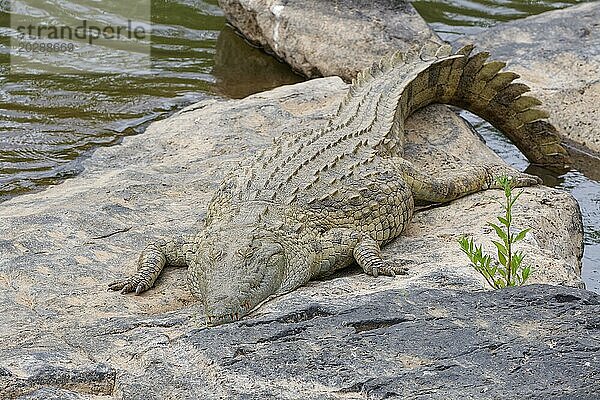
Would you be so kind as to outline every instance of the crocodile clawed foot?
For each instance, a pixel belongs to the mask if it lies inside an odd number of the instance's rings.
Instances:
[[[123,294],[133,292],[137,295],[147,290],[151,287],[143,278],[143,277],[136,274],[132,276],[124,279],[118,280],[113,282],[108,285],[108,289],[112,291],[119,291]]]
[[[380,275],[386,276],[407,275],[408,273],[408,268],[400,264],[395,262],[385,261],[383,266],[378,267],[374,267],[369,271],[367,271],[368,274],[376,277]]]
[[[538,185],[543,183],[542,179],[536,176],[521,172],[510,167],[500,165],[496,165],[491,167],[489,171],[494,178],[494,180],[491,184],[491,188],[502,188],[499,184],[495,179],[502,176],[506,176],[512,180],[514,187],[522,187]]]
[[[538,185],[543,183],[542,179],[536,176],[521,172],[517,172],[510,175],[509,176],[512,180],[515,187],[522,187]]]
[[[512,182],[512,187],[519,187],[532,186],[539,185],[543,183],[542,179],[538,176],[526,174],[525,172],[520,172],[515,170],[506,173],[505,175],[509,177]]]
[[[140,256],[136,273],[129,277],[124,279],[115,281],[108,286],[109,290],[119,291],[123,294],[133,292],[137,295],[151,288],[161,272],[166,263],[166,258],[159,244],[149,244],[144,250]]]

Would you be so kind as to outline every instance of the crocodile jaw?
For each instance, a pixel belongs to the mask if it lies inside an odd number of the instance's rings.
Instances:
[[[242,285],[238,285],[234,288],[227,288],[226,292],[230,296],[223,297],[223,286],[218,286],[219,295],[208,294],[203,300],[203,306],[206,318],[206,325],[213,326],[236,321],[248,314],[270,296],[277,291],[277,287],[269,283],[266,278],[258,283],[258,287],[246,282]]]
[[[199,245],[198,262],[191,266],[188,275],[188,285],[193,295],[202,302],[207,325],[212,326],[239,320],[280,289],[287,263],[283,248],[279,243],[267,240],[245,239],[238,237],[225,238],[220,235],[209,240],[204,240]]]

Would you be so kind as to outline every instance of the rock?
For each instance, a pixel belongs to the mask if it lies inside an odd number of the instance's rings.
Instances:
[[[144,243],[156,237],[179,235],[199,229],[209,198],[221,179],[241,159],[255,153],[284,132],[320,126],[333,112],[348,87],[338,78],[325,78],[280,88],[236,101],[207,100],[189,107],[170,118],[152,124],[143,135],[125,138],[121,145],[99,149],[84,162],[85,172],[43,192],[19,196],[1,204],[0,216],[0,398],[104,398],[149,399],[182,398],[279,398],[350,399],[372,393],[374,399],[397,395],[418,398],[448,398],[444,392],[479,399],[554,393],[584,400],[597,390],[598,358],[598,296],[578,289],[538,286],[498,292],[482,292],[483,279],[469,267],[455,240],[464,233],[471,234],[487,245],[493,236],[485,224],[501,210],[491,199],[501,199],[500,191],[481,192],[446,205],[419,212],[403,237],[385,247],[386,257],[410,259],[408,277],[375,279],[352,269],[274,300],[243,321],[215,329],[198,329],[203,317],[186,288],[184,269],[168,268],[153,289],[141,296],[124,296],[106,291],[107,283],[130,272]],[[532,282],[580,286],[581,219],[577,205],[568,193],[543,187],[527,188],[515,211],[515,224],[534,228],[521,247],[533,269]],[[433,106],[410,118],[406,155],[417,164],[437,172],[468,162],[500,161],[462,120],[443,106]],[[503,378],[509,371],[514,373],[508,381]]]
[[[534,96],[543,101],[545,109],[550,112],[550,121],[559,128],[564,135],[594,151],[600,156],[600,123],[598,123],[598,104],[600,104],[600,20],[600,2],[591,2],[575,6],[501,24],[487,29],[476,35],[462,37],[454,43],[457,47],[467,43],[475,43],[480,48],[490,52],[493,58],[508,61],[508,68],[521,75],[523,82],[531,86]]]
[[[367,1],[363,0],[319,1],[304,0],[294,1],[270,0],[219,0],[219,4],[229,22],[251,41],[261,46],[289,64],[297,71],[309,77],[329,76],[336,75],[349,81],[359,72],[392,51],[405,50],[430,40],[440,42],[436,34],[432,31],[407,0],[396,1],[388,0]]]
[[[496,292],[467,293],[450,290],[387,290],[365,295],[347,293],[323,300],[314,286],[323,285],[334,290],[341,282],[336,279],[326,283],[318,282],[274,303],[271,312],[254,319],[212,329],[189,329],[166,345],[153,351],[126,350],[127,354],[148,366],[142,375],[130,378],[136,384],[118,383],[117,393],[128,399],[161,399],[170,396],[183,399],[358,399],[488,399],[511,398],[546,399],[550,398],[597,399],[600,392],[600,381],[596,378],[600,372],[600,295],[575,289],[545,286],[527,287]],[[141,341],[132,333],[128,332],[116,336],[135,345]]]

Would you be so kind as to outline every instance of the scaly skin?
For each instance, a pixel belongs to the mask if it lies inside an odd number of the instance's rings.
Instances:
[[[486,53],[471,55],[472,45],[452,55],[447,47],[424,48],[419,53],[397,54],[385,59],[359,75],[335,116],[322,130],[285,135],[256,158],[248,161],[224,180],[210,203],[204,229],[196,235],[175,241],[160,241],[147,246],[140,258],[137,272],[131,277],[112,283],[110,289],[139,294],[152,286],[165,265],[188,265],[188,287],[203,304],[207,324],[214,325],[239,319],[272,295],[288,292],[316,277],[327,275],[356,261],[370,276],[404,274],[406,269],[381,259],[380,247],[400,235],[413,214],[415,201],[446,202],[477,191],[496,187],[496,177],[503,175],[511,176],[519,187],[538,184],[540,179],[501,165],[484,165],[467,168],[444,177],[432,177],[420,171],[402,158],[404,120],[415,110],[434,102],[458,105],[487,119],[511,138],[533,162],[551,165],[564,165],[568,160],[555,129],[545,121],[543,112],[531,107],[540,104],[536,99],[522,95],[527,87],[511,81],[518,76],[508,72],[498,72],[505,64],[496,62],[485,64]]]

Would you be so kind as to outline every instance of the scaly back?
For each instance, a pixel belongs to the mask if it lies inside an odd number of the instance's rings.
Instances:
[[[358,75],[336,114],[323,129],[284,135],[260,155],[253,164],[239,171],[234,190],[239,200],[262,200],[270,203],[283,204],[307,203],[330,195],[337,182],[351,177],[356,178],[356,171],[369,171],[368,164],[374,162],[377,156],[397,156],[402,154],[404,120],[416,110],[432,103],[452,104],[472,112],[488,121],[507,135],[532,162],[545,165],[563,166],[569,162],[556,129],[546,121],[547,113],[535,107],[541,104],[537,99],[524,95],[529,89],[525,84],[512,82],[520,76],[511,72],[500,72],[506,63],[495,61],[486,63],[489,54],[484,52],[471,55],[474,46],[466,46],[453,55],[449,46],[430,45],[412,53],[397,53],[383,59]]]

